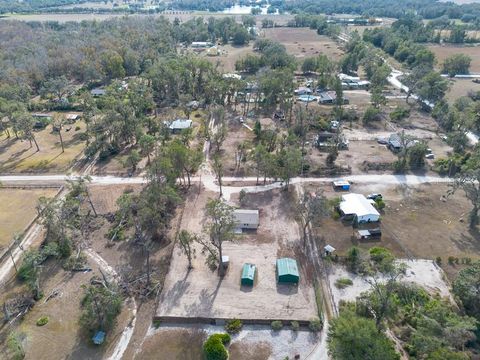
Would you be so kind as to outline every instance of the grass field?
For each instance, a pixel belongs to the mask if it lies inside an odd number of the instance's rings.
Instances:
[[[298,60],[302,60],[307,57],[317,56],[323,53],[333,60],[338,61],[343,54],[343,52],[333,40],[327,36],[319,35],[313,30],[306,28],[273,28],[271,29],[264,29],[265,37],[281,43],[286,47],[288,53],[294,56]]]
[[[0,250],[7,246],[11,242],[12,238],[15,233],[21,233],[34,217],[36,214],[35,206],[36,207],[38,198],[45,196],[50,197],[55,195],[57,191],[56,189],[29,189],[25,190],[21,189],[9,189],[5,188],[0,190]]]
[[[29,141],[16,139],[13,134],[9,140],[3,133],[0,139],[0,172],[6,173],[17,172],[64,172],[69,169],[73,162],[84,151],[85,142],[80,139],[85,127],[84,123],[78,122],[76,124],[64,126],[62,133],[65,148],[65,152],[62,153],[60,141],[57,133],[52,132],[52,126],[48,125],[45,129],[35,132],[34,134],[40,149],[37,153],[35,145],[30,146]]]
[[[445,45],[429,45],[428,47],[435,55],[437,59],[437,67],[441,68],[444,60],[450,56],[461,53],[470,56],[472,59],[470,70],[471,73],[476,73],[480,72],[480,46],[459,46],[451,44],[447,44]]]

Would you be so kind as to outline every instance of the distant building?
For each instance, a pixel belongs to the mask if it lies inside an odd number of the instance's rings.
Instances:
[[[210,42],[192,42],[191,47],[192,49],[203,50],[208,49],[206,48],[211,48],[214,44]]]
[[[79,119],[80,115],[78,114],[67,114],[65,118],[66,118],[66,120],[74,122],[75,121]]]
[[[326,105],[331,104],[335,104],[337,100],[336,92],[334,91],[326,91],[322,92],[319,92],[318,96],[318,100],[319,104],[324,104]],[[345,104],[349,104],[349,99],[344,97],[343,99],[343,103]]]
[[[170,129],[172,133],[177,133],[189,128],[192,126],[192,120],[186,119],[176,119],[168,124],[168,128]]]
[[[106,90],[104,89],[99,88],[95,88],[93,89],[92,89],[90,93],[91,93],[92,96],[97,97],[104,96],[106,94]]]
[[[368,200],[364,195],[352,193],[348,194],[342,195],[342,200],[340,203],[339,208],[343,216],[347,218],[352,218],[355,222],[361,223],[378,222],[380,218],[380,215],[376,208],[373,205],[374,200]]]
[[[362,80],[358,77],[351,76],[346,74],[341,73],[337,75],[339,76],[337,77],[341,80],[342,88],[345,90],[368,90],[370,86],[370,82],[366,80]]]
[[[239,229],[257,229],[259,225],[259,211],[257,210],[237,209],[233,211],[233,215]]]
[[[294,90],[294,94],[298,96],[299,95],[308,95],[312,94],[312,90],[310,88],[306,87],[300,87]]]

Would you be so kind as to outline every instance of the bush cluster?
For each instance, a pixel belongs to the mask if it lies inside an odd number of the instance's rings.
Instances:
[[[229,343],[231,339],[230,335],[226,333],[218,333],[210,336],[205,342],[203,346],[203,350],[206,360],[227,360],[229,355],[225,345]]]

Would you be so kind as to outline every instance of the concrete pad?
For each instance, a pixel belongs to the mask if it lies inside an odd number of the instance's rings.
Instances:
[[[308,321],[317,316],[317,312],[313,286],[306,281],[305,276],[301,272],[299,284],[277,284],[275,264],[278,249],[277,244],[253,244],[240,241],[235,243],[225,242],[223,253],[230,257],[230,264],[226,276],[221,280],[218,276],[216,271],[212,272],[204,263],[204,256],[200,255],[200,249],[197,249],[197,257],[194,262],[194,269],[188,272],[186,258],[178,248],[175,249],[170,267],[159,302],[155,318],[172,321],[211,322],[217,320],[237,318],[244,320],[250,320],[255,323],[267,323],[272,320],[287,320]],[[242,265],[247,262],[254,264],[258,267],[254,287],[241,286],[240,282]]]

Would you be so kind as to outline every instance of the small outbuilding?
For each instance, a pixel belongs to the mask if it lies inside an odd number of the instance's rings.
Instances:
[[[192,125],[192,120],[186,119],[176,119],[168,124],[168,126],[171,132],[173,133],[177,133],[183,131],[181,130],[189,129]]]
[[[348,181],[344,180],[335,180],[337,181],[333,181],[332,183],[334,190],[339,191],[349,191],[350,189],[350,184]]]
[[[300,278],[297,263],[295,259],[289,258],[281,258],[277,260],[276,264],[277,280],[280,283],[298,283]]]
[[[332,246],[328,244],[324,247],[324,252],[325,256],[331,255],[336,249]]]
[[[241,285],[252,286],[254,285],[254,281],[256,272],[256,267],[254,264],[246,263],[243,266],[242,270],[241,279]]]
[[[342,200],[339,207],[341,212],[344,217],[352,218],[359,223],[363,223],[378,222],[380,218],[380,215],[376,208],[372,204],[373,200],[368,200],[364,195],[352,193],[348,194],[342,195]]]
[[[240,209],[236,209],[233,213],[234,218],[237,224],[237,228],[242,229],[257,229],[259,225],[259,210]]]
[[[101,88],[95,88],[90,91],[92,92],[90,92],[92,96],[97,97],[104,96],[106,94],[106,90]]]

